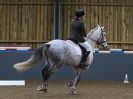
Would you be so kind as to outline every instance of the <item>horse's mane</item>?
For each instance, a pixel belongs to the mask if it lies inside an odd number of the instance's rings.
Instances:
[[[93,34],[94,31],[98,29],[99,26],[97,26],[97,27],[89,31],[91,32],[87,33],[87,37],[88,37],[92,34]]]

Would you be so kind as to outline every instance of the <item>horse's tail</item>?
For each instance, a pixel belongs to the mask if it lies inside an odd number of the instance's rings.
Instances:
[[[44,51],[49,48],[50,44],[45,44],[43,45],[36,50],[28,60],[23,62],[14,64],[13,66],[16,70],[20,71],[24,71],[30,68],[39,62],[40,62],[40,61],[43,57],[43,51]]]

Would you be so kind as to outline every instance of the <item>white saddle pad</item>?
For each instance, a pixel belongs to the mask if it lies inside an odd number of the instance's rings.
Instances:
[[[73,46],[73,47],[75,50],[77,54],[78,55],[82,55],[81,49],[80,49],[79,45],[76,44],[70,40],[65,41],[72,46]]]

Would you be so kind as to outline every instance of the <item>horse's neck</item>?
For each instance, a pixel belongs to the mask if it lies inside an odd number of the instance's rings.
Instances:
[[[90,45],[93,51],[95,48],[96,44],[93,40],[89,39],[87,39],[87,41]]]

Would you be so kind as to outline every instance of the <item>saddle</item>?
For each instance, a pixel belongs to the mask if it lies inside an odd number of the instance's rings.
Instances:
[[[83,57],[82,58],[80,64],[84,64],[85,61],[86,63],[86,60],[90,52],[91,51],[86,51],[86,49],[78,43],[75,39],[71,38],[68,39],[70,40],[76,44],[79,45],[80,48],[82,52]]]

